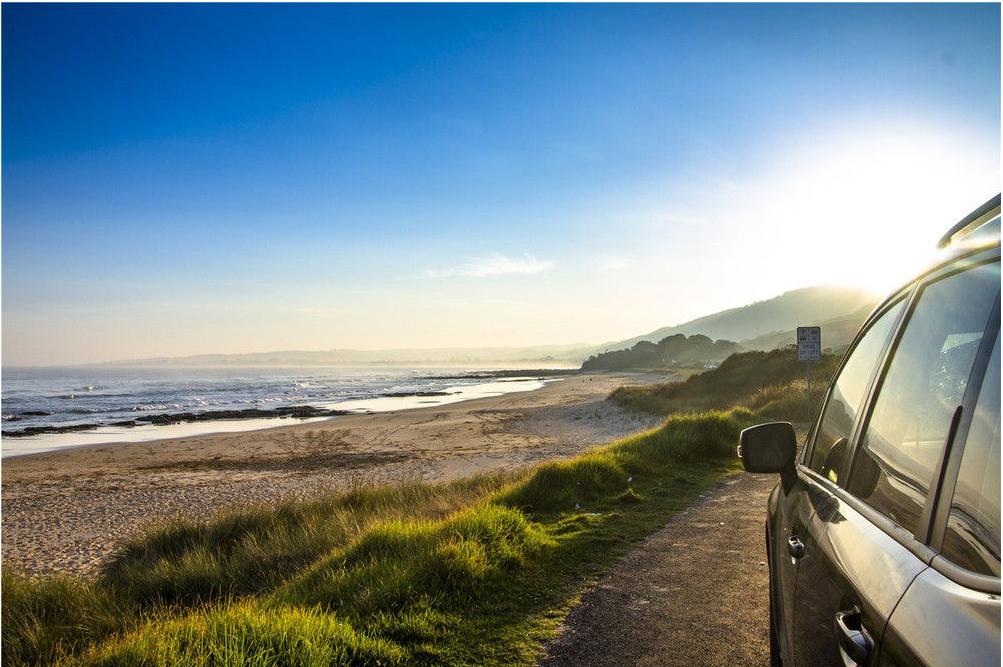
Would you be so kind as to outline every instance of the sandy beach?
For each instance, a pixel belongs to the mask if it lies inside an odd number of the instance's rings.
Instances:
[[[575,454],[590,447],[654,426],[658,420],[626,412],[605,399],[616,386],[667,380],[666,376],[636,373],[572,375],[537,390],[411,410],[339,417],[328,420],[239,433],[226,433],[129,444],[98,445],[6,459],[2,465],[2,565],[31,574],[91,573],[113,552],[118,542],[154,521],[179,513],[192,517],[204,517],[237,506],[344,489],[355,483],[382,483],[410,479],[440,481],[484,471],[515,468]]]

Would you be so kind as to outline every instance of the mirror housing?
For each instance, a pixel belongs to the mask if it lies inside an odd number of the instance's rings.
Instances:
[[[787,489],[794,481],[794,460],[796,452],[796,435],[792,424],[788,422],[769,422],[744,429],[740,434],[738,450],[738,454],[746,471],[756,473],[780,473]]]

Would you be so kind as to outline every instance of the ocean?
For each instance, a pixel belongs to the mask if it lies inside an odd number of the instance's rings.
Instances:
[[[355,368],[333,367],[287,368],[130,368],[97,366],[54,368],[3,368],[0,401],[3,422],[0,452],[4,457],[96,443],[140,441],[226,431],[241,431],[327,418],[339,412],[376,412],[444,404],[517,391],[537,389],[561,372],[510,371],[479,368]]]

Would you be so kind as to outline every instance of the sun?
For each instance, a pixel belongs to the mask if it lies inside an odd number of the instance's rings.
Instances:
[[[743,278],[788,287],[812,284],[839,284],[861,287],[882,295],[905,283],[938,257],[937,241],[955,223],[999,191],[999,152],[986,150],[984,145],[967,138],[963,129],[896,125],[892,127],[871,124],[847,129],[815,143],[792,142],[786,153],[774,155],[765,173],[741,189],[741,200],[726,214],[740,220],[747,230],[739,230],[741,253],[758,259],[754,270],[746,269]]]

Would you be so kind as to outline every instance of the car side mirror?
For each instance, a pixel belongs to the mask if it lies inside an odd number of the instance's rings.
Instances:
[[[792,424],[788,422],[771,422],[744,429],[740,434],[738,454],[746,471],[756,473],[780,473],[786,488],[794,481],[794,461],[796,450],[796,435]]]

